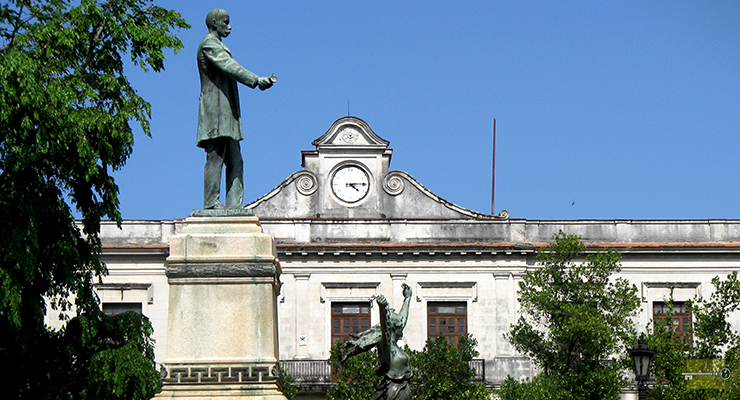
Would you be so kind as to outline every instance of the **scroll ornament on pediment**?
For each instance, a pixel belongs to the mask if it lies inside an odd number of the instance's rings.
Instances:
[[[402,193],[405,187],[403,179],[399,173],[395,172],[390,172],[384,177],[383,184],[383,188],[386,193],[393,196],[396,196]]]
[[[309,171],[303,171],[296,177],[295,182],[296,187],[299,193],[303,195],[307,196],[311,195],[317,191],[318,187],[318,180],[315,174]]]

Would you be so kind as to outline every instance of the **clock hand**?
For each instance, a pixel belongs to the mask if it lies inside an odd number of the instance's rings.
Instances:
[[[359,192],[360,191],[355,185],[358,183],[347,183],[347,187],[352,187],[354,189]]]

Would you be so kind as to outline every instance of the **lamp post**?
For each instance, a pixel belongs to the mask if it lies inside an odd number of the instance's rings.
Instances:
[[[657,352],[656,350],[649,347],[644,333],[642,333],[636,347],[630,348],[627,349],[633,360],[633,367],[635,374],[635,378],[638,385],[638,400],[647,400],[647,383],[650,378],[650,372],[652,365],[653,358]]]

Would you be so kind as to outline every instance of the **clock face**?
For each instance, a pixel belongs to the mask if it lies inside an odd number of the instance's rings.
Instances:
[[[353,203],[362,199],[367,195],[369,188],[369,179],[367,173],[360,167],[353,165],[345,165],[336,170],[331,180],[332,189],[335,195],[341,200],[349,203]]]

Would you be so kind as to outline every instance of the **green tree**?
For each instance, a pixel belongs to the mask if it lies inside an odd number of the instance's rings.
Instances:
[[[110,318],[99,312],[92,312],[80,315],[70,320],[63,330],[55,333],[53,343],[57,345],[55,362],[50,364],[52,393],[59,397],[66,397],[86,399],[128,399],[147,400],[160,389],[159,374],[153,366],[154,348],[151,338],[152,328],[146,316],[133,312],[129,312]]]
[[[298,396],[302,388],[302,385],[296,383],[294,379],[291,374],[287,370],[287,366],[281,363],[279,371],[279,377],[280,383],[282,387],[282,392],[285,397],[289,400],[301,400]]]
[[[586,248],[577,235],[565,235],[562,231],[552,237],[555,241],[537,255],[538,268],[530,270],[523,276],[518,293],[523,315],[505,336],[517,350],[529,356],[542,370],[542,376],[535,381],[547,388],[545,398],[616,399],[625,382],[623,372],[629,367],[623,347],[636,335],[632,320],[638,312],[639,300],[636,295],[637,288],[621,278],[613,279],[613,274],[619,272],[621,256],[617,251],[606,249],[600,252],[586,254]],[[585,260],[576,264],[577,259]]]
[[[123,166],[133,147],[132,121],[137,121],[149,136],[150,105],[135,93],[124,73],[124,60],[128,57],[138,67],[160,71],[164,68],[164,50],[183,48],[173,31],[188,26],[179,13],[154,6],[150,0],[82,1],[54,0],[9,0],[0,5],[0,222],[0,359],[9,367],[0,380],[0,394],[4,398],[149,398],[153,392],[151,383],[138,383],[124,379],[152,378],[153,363],[148,346],[151,328],[146,321],[123,326],[100,315],[91,284],[107,271],[98,258],[102,247],[98,235],[102,217],[120,222],[117,186],[110,174]],[[46,298],[53,309],[69,310],[73,304],[80,319],[60,332],[50,332],[45,326]],[[80,388],[82,378],[65,381],[73,364],[80,374],[87,374],[87,388]],[[131,375],[123,363],[147,369]],[[82,218],[80,230],[74,220],[71,203]],[[73,347],[72,332],[85,339]],[[106,396],[93,388],[111,388]],[[92,354],[78,355],[84,349]]]
[[[654,371],[658,383],[650,393],[650,398],[664,400],[715,400],[740,398],[740,335],[732,327],[728,321],[730,314],[740,310],[740,283],[737,272],[733,272],[723,280],[718,277],[711,279],[715,290],[708,299],[694,299],[689,306],[693,316],[693,344],[674,338],[672,319],[675,313],[670,306],[674,299],[669,299],[669,309],[664,318],[653,319],[652,326],[648,326],[648,331],[652,331],[648,338],[649,344],[658,350],[654,362]],[[726,367],[733,371],[732,378],[724,382],[724,388],[689,389],[682,373],[687,372],[687,361],[692,360],[705,360],[722,359]]]
[[[695,346],[695,357],[699,358],[710,359],[726,356],[732,361],[738,361],[740,346],[740,335],[733,329],[728,321],[729,316],[740,309],[740,283],[737,271],[730,273],[724,281],[717,276],[712,279],[712,283],[715,289],[709,299],[703,301],[696,299],[691,306],[691,310],[694,317],[693,333]]]
[[[476,351],[477,341],[469,335],[461,337],[457,345],[449,343],[446,337],[440,336],[435,339],[428,339],[422,351],[410,351],[410,365],[414,371],[412,379],[412,398],[416,400],[483,400],[490,399],[491,394],[482,382],[473,382],[475,372],[469,363],[480,354]]]
[[[327,393],[327,400],[369,400],[374,392],[375,387],[380,384],[382,378],[375,373],[375,367],[380,363],[375,349],[352,356],[342,363],[340,360],[352,349],[348,347],[342,347],[342,342],[336,344],[332,347],[329,362],[336,385]]]
[[[570,400],[569,393],[561,389],[557,383],[556,379],[549,375],[541,374],[534,377],[531,382],[519,382],[510,376],[506,378],[496,393],[499,399],[504,400],[518,400],[525,399],[548,400]]]
[[[667,311],[664,318],[652,319],[652,326],[647,327],[648,332],[652,332],[647,338],[649,346],[657,351],[653,361],[653,371],[658,383],[649,394],[652,398],[669,400],[691,399],[691,393],[687,391],[684,377],[682,373],[686,372],[686,364],[687,358],[692,351],[691,345],[683,340],[676,340],[672,321],[675,314],[672,297],[666,304]]]

